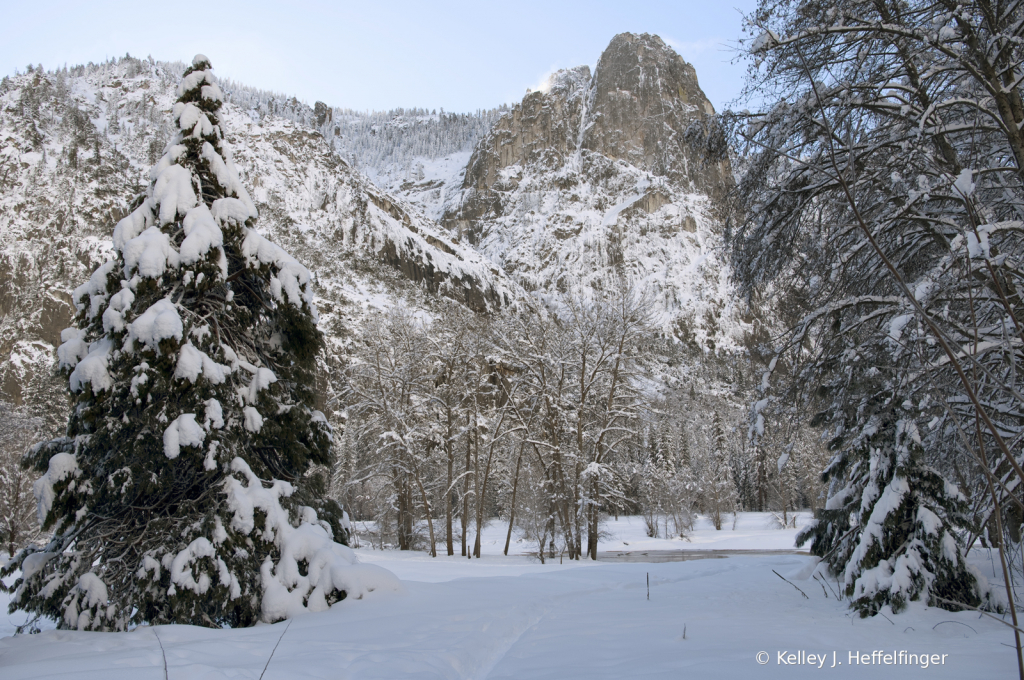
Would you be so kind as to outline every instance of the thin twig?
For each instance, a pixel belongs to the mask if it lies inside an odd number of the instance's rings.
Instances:
[[[1019,633],[1024,632],[1024,630],[1005,620],[981,609],[967,604],[950,600],[935,595],[935,599],[944,602],[955,605],[959,607],[976,611],[997,621]]]
[[[161,655],[162,653],[165,680],[168,680],[168,666],[165,651],[161,641],[157,632],[154,627],[152,630],[156,638],[161,649]]]
[[[775,575],[777,575],[781,579],[788,583],[801,593],[805,599],[811,599],[801,589],[794,584],[783,577],[776,571],[772,570]]]
[[[823,574],[820,578],[820,581],[828,585],[829,590],[831,590],[838,601],[842,601],[843,598],[833,589],[830,583],[826,579]],[[838,580],[837,585],[838,587]]]
[[[261,674],[259,680],[262,680],[272,658],[285,634],[286,634],[291,623],[295,619],[290,619],[287,624],[285,630],[283,631],[271,653]]]
[[[966,626],[967,627],[977,634],[977,631],[972,627],[967,624],[958,621],[950,620],[945,620],[937,623],[933,626],[933,630],[939,625],[946,623],[953,623]]]

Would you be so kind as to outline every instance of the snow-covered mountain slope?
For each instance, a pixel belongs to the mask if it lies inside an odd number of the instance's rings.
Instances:
[[[451,199],[452,194],[459,192],[464,179],[465,171],[471,156],[471,149],[466,149],[441,157],[434,158],[427,156],[414,157],[407,162],[384,165],[377,167],[366,165],[359,166],[362,173],[377,186],[383,188],[393,195],[401,197],[421,211],[424,216],[436,221],[441,219],[446,202]]]
[[[317,120],[318,128],[341,157],[351,161],[356,169],[381,188],[414,204],[430,219],[439,220],[445,201],[453,191],[459,191],[474,144],[485,135],[507,108],[460,114],[413,109],[374,113],[361,113],[318,105],[321,115]]]
[[[124,215],[170,136],[170,108],[183,65],[129,59],[53,72],[35,71],[3,79],[0,85],[0,366],[0,389],[6,399],[33,401],[32,390],[48,392],[57,384],[51,366],[60,332],[73,318],[70,294],[109,253],[111,228]],[[458,242],[409,203],[379,189],[341,160],[318,132],[286,118],[231,102],[231,90],[221,116],[237,167],[260,212],[260,229],[310,268],[316,278],[322,327],[334,352],[342,351],[347,332],[368,306],[386,306],[401,298],[427,308],[440,294],[478,311],[493,310],[518,298],[517,288],[486,258]]]
[[[417,207],[428,219],[439,220],[448,195],[461,188],[467,163],[475,144],[509,108],[505,106],[466,114],[416,108],[369,112],[360,112],[316,102],[312,108],[294,98],[228,81],[224,88],[230,100],[255,120],[261,121],[266,118],[285,119],[318,130],[336,154],[375,185]]]
[[[627,283],[646,292],[654,303],[664,335],[699,353],[740,348],[746,330],[730,284],[718,206],[731,181],[728,165],[705,163],[691,142],[712,111],[691,67],[655,36],[623,34],[614,38],[592,75],[587,67],[558,72],[543,91],[531,92],[515,108],[456,115],[413,110],[362,115],[225,82],[223,119],[236,164],[261,213],[260,228],[314,271],[323,328],[334,357],[342,356],[349,332],[369,307],[387,307],[397,300],[428,311],[445,295],[477,311],[492,310],[522,297],[523,288],[541,296],[571,289],[588,294]],[[111,227],[123,216],[170,137],[169,111],[183,65],[128,58],[48,73],[36,69],[0,81],[0,396],[44,404],[61,383],[51,370],[54,347],[73,315],[69,292],[108,256]]]
[[[587,66],[556,72],[543,90],[531,92],[476,145],[460,191],[448,200],[441,220],[452,232],[480,249],[528,290],[547,292],[577,290],[587,294],[626,283],[650,295],[664,333],[703,349],[737,349],[745,331],[730,283],[718,206],[731,185],[728,163],[705,163],[692,141],[714,110],[698,86],[695,70],[656,36],[624,33],[615,37],[602,55],[593,76]]]

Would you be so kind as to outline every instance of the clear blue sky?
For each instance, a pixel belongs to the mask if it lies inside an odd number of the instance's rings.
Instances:
[[[51,68],[125,55],[187,61],[198,51],[209,56],[217,74],[260,88],[358,110],[382,110],[402,106],[463,112],[520,101],[527,88],[539,85],[550,71],[595,62],[614,34],[626,31],[658,34],[695,67],[702,87],[718,111],[738,94],[744,73],[743,64],[729,64],[742,28],[741,13],[752,12],[756,0],[679,0],[672,2],[634,0],[571,2],[524,0],[457,2],[323,2],[304,0],[289,2],[230,2],[179,0],[169,3],[111,0],[88,2],[50,2],[39,0],[6,3],[0,28],[0,75],[12,74],[32,63]]]

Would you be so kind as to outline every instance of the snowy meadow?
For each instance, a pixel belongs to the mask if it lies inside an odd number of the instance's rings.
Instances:
[[[126,57],[47,71],[40,65],[0,78],[0,533],[8,558],[0,562],[0,678],[219,678],[780,677],[817,672],[846,676],[1024,677],[1020,584],[1024,575],[1024,47],[1024,0],[792,0],[760,0],[735,45],[749,66],[741,110],[716,112],[673,42],[649,33],[615,35],[594,64],[558,70],[515,104],[464,115],[414,108],[364,114],[224,81],[203,53],[187,64]]]
[[[1011,630],[998,621],[969,611],[954,613],[913,603],[905,613],[861,619],[834,595],[836,586],[815,569],[817,559],[792,549],[796,528],[780,529],[770,513],[740,513],[719,532],[701,517],[688,540],[648,538],[642,517],[609,518],[601,527],[608,537],[598,562],[547,560],[546,564],[524,553],[536,548],[514,536],[508,556],[502,555],[505,527],[493,522],[482,535],[482,558],[436,557],[417,551],[356,549],[360,561],[386,568],[402,579],[402,593],[379,592],[335,604],[329,611],[301,615],[288,622],[227,631],[175,625],[136,628],[128,634],[52,631],[0,639],[0,665],[5,679],[49,678],[118,679],[167,678],[676,678],[806,678],[816,672],[842,677],[1008,678],[1015,669]],[[985,576],[993,573],[988,551],[974,551],[972,560]],[[695,558],[659,563],[616,561],[664,558],[668,554]],[[4,616],[2,634],[11,635],[19,615]],[[800,514],[795,524],[801,527],[809,515]]]

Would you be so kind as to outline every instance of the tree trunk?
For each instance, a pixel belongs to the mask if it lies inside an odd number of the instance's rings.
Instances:
[[[401,550],[411,550],[413,541],[414,529],[414,518],[412,498],[412,490],[408,479],[402,479],[399,503],[399,541]]]
[[[513,491],[510,506],[510,513],[509,522],[504,552],[507,557],[514,522],[516,505],[515,505],[522,454],[522,447],[521,445],[514,478]]]
[[[453,545],[453,502],[454,498],[453,479],[453,471],[454,453],[451,438],[451,415],[449,412],[449,425],[446,438],[445,446],[447,461],[447,480],[445,497],[446,499],[445,509],[446,517],[446,543],[447,553],[450,557],[454,554]]]
[[[474,485],[474,513],[476,521],[476,533],[472,552],[472,556],[480,558],[480,542],[481,520],[483,498],[482,487],[483,482],[479,467],[480,466],[479,455],[479,432],[474,431],[473,438],[474,445],[473,448],[474,454],[473,459]]]
[[[471,470],[471,444],[467,438],[466,449],[465,472],[463,494],[463,504],[461,516],[461,525],[462,530],[461,537],[461,556],[467,556],[467,540],[469,508],[469,474]]]
[[[592,482],[592,494],[593,504],[588,507],[588,554],[592,560],[597,561],[599,507],[597,502],[599,490],[599,484],[596,478]]]
[[[429,501],[423,484],[419,472],[418,466],[414,466],[415,476],[416,482],[421,494],[425,514],[428,525],[430,544],[430,553],[432,557],[437,557],[435,535],[432,520],[432,516]]]

